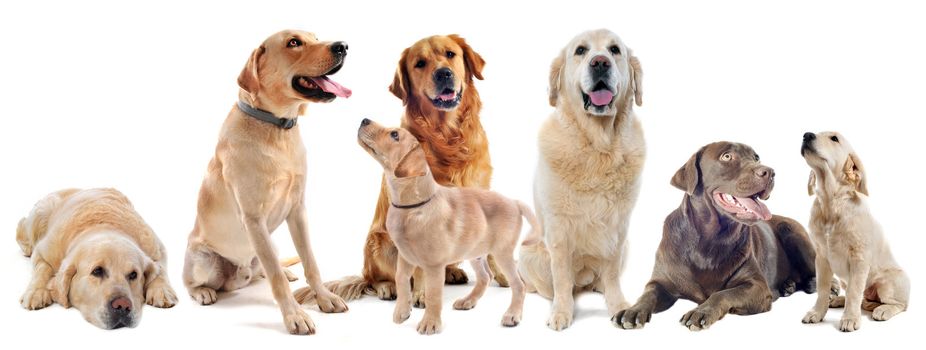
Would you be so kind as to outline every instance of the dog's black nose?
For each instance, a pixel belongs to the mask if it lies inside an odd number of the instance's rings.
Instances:
[[[816,137],[815,133],[807,132],[803,135],[803,140],[806,141],[811,141],[815,139]]]
[[[441,68],[435,71],[434,73],[434,77],[435,81],[440,82],[445,82],[450,81],[453,77],[453,71],[448,68],[444,67],[446,68]]]
[[[372,122],[369,119],[365,118],[361,121],[361,126],[366,126],[370,124]]]
[[[337,41],[337,42],[332,43],[330,47],[331,50],[335,55],[342,56],[346,55],[348,48],[348,46],[346,42],[341,41]]]
[[[599,72],[604,72],[609,70],[611,64],[607,57],[603,55],[598,55],[593,58],[590,63],[592,70]]]
[[[110,301],[110,312],[114,314],[120,315],[124,315],[129,313],[132,309],[132,304],[131,300],[124,296],[120,296],[115,298]]]

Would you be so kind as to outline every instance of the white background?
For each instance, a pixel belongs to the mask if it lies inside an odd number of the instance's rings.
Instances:
[[[778,2],[770,4],[613,1],[560,1],[548,4],[462,1],[416,3],[323,1],[229,3],[159,2],[154,3],[6,2],[0,12],[0,222],[6,237],[1,240],[0,322],[4,341],[43,348],[68,344],[154,348],[200,344],[231,345],[434,347],[513,346],[714,346],[729,347],[862,346],[912,340],[916,319],[922,316],[923,154],[921,121],[926,115],[923,100],[926,79],[923,10],[916,3]],[[324,280],[360,273],[363,245],[378,192],[381,168],[355,144],[356,127],[363,116],[395,126],[402,112],[401,103],[387,91],[401,50],[425,35],[459,33],[486,59],[485,80],[477,82],[484,105],[481,118],[489,138],[494,168],[493,189],[531,204],[537,130],[553,109],[547,105],[548,66],[561,47],[582,30],[606,27],[619,34],[643,63],[643,107],[635,108],[644,126],[648,148],[642,191],[632,218],[629,265],[622,279],[627,296],[635,301],[650,274],[665,215],[679,205],[682,193],[669,185],[670,177],[700,145],[721,139],[751,144],[778,175],[769,208],[806,224],[812,199],[804,192],[809,170],[797,151],[804,131],[839,130],[853,143],[868,170],[872,209],[883,225],[897,259],[914,281],[911,309],[884,324],[865,318],[858,333],[842,334],[834,327],[842,311],[832,311],[822,325],[808,326],[799,322],[815,298],[804,293],[777,301],[770,313],[747,317],[729,316],[704,333],[691,333],[676,321],[695,304],[681,301],[642,330],[622,331],[611,326],[601,295],[581,295],[574,326],[559,334],[545,327],[550,302],[536,295],[528,295],[522,325],[510,330],[498,325],[510,297],[509,289],[491,288],[474,311],[453,311],[449,304],[472,286],[446,288],[442,335],[421,337],[413,329],[423,313],[417,310],[403,326],[391,323],[392,303],[368,297],[350,304],[348,313],[329,315],[310,310],[319,332],[310,338],[286,335],[266,282],[222,296],[216,306],[198,307],[188,297],[180,279],[185,241],[194,221],[197,192],[220,127],[237,96],[236,78],[252,49],[273,32],[290,27],[313,31],[323,40],[345,40],[350,46],[346,67],[332,78],[355,91],[353,97],[311,107],[300,123],[308,154],[308,205],[312,240]],[[169,311],[147,307],[139,328],[104,332],[83,321],[77,311],[55,307],[27,312],[17,304],[32,269],[14,242],[14,225],[44,194],[61,188],[112,186],[124,192],[169,248],[171,280],[181,302]],[[283,257],[295,254],[284,226],[273,236]]]

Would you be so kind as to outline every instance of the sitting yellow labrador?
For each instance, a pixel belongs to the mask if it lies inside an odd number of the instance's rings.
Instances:
[[[415,282],[424,280],[426,312],[417,329],[420,334],[433,334],[441,331],[441,302],[446,266],[461,260],[469,260],[476,274],[476,285],[468,295],[454,303],[454,309],[465,310],[473,308],[486,289],[490,276],[486,256],[490,254],[494,256],[502,273],[509,277],[512,294],[512,301],[502,320],[503,326],[515,326],[520,322],[525,294],[524,284],[518,274],[513,255],[521,230],[523,217],[531,224],[531,232],[524,244],[532,243],[540,239],[540,227],[531,209],[523,203],[484,189],[440,186],[434,179],[420,144],[410,132],[401,128],[385,128],[364,118],[358,132],[358,143],[383,166],[391,205],[386,218],[386,227],[399,252],[396,274],[397,301],[393,319],[398,324],[411,317],[411,287],[409,281],[416,266],[422,270],[424,276],[416,277]]]
[[[46,307],[54,301],[66,308],[73,306],[79,310],[87,321],[101,328],[110,329],[136,326],[140,320],[143,303],[166,309],[175,305],[177,298],[167,279],[167,256],[163,245],[152,230],[139,215],[125,196],[115,189],[67,189],[50,194],[35,204],[30,214],[19,222],[16,237],[24,255],[32,258],[34,268],[32,279],[20,301],[24,308],[34,310]]]

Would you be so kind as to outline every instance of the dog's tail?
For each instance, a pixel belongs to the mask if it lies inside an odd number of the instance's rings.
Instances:
[[[26,218],[22,218],[18,223],[16,237],[17,242],[21,248],[24,256],[29,257],[32,255],[33,245],[27,231],[26,224]]]
[[[516,201],[520,211],[521,216],[525,218],[531,226],[531,230],[527,236],[522,243],[522,246],[532,245],[542,240],[542,228],[533,211],[533,210],[524,203],[520,201]]]
[[[285,258],[281,260],[279,262],[282,267],[289,267],[297,264],[301,262],[301,261],[300,257],[296,256],[292,256],[294,257]]]
[[[375,296],[376,294],[371,285],[361,276],[348,276],[338,280],[325,282],[324,285],[326,289],[339,296],[346,301],[356,300],[365,294]],[[305,286],[295,291],[294,296],[297,302],[301,304],[313,304],[316,300],[316,292],[309,286]]]

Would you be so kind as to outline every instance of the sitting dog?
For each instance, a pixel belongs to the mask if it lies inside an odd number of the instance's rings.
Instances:
[[[486,289],[490,276],[487,255],[492,254],[504,274],[511,277],[512,301],[502,320],[503,326],[515,326],[520,322],[525,294],[524,285],[519,276],[513,255],[521,230],[523,216],[531,225],[532,230],[526,241],[529,243],[540,239],[540,228],[533,213],[524,203],[506,198],[488,190],[463,187],[443,187],[436,182],[430,170],[425,153],[414,135],[402,128],[385,128],[364,118],[358,131],[358,143],[383,166],[391,205],[386,220],[387,229],[399,252],[396,275],[397,300],[393,320],[398,324],[409,318],[412,304],[410,279],[416,266],[423,271],[426,312],[417,329],[420,334],[433,334],[441,331],[441,298],[447,264],[468,259],[476,273],[476,284],[470,294],[454,303],[454,309],[465,310],[473,308]]]
[[[845,138],[836,132],[804,133],[801,154],[812,169],[808,185],[808,193],[816,196],[811,212],[810,227],[817,254],[816,261],[817,281],[828,280],[835,272],[846,291],[845,298],[836,301],[837,306],[844,303],[846,308],[839,325],[840,331],[849,332],[859,329],[861,310],[871,311],[873,320],[884,321],[907,309],[910,290],[910,281],[905,273],[894,260],[880,226],[870,213],[867,203],[867,176],[858,156]],[[819,296],[815,305],[803,319],[803,323],[817,323],[823,320],[831,301]]]
[[[772,168],[760,164],[758,155],[748,145],[726,142],[716,142],[703,147],[674,175],[670,184],[686,192],[680,207],[665,219],[663,237],[658,249],[652,277],[636,304],[614,316],[611,321],[618,327],[625,329],[641,328],[650,320],[652,313],[666,310],[680,298],[695,301],[699,306],[682,316],[681,324],[693,331],[706,329],[728,313],[745,315],[766,312],[779,296],[787,296],[800,289],[812,294],[816,287],[814,280],[814,251],[803,226],[791,219],[773,215],[761,200],[767,200],[773,188],[775,174]]]
[[[32,258],[33,268],[32,279],[20,301],[24,308],[34,310],[46,307],[54,301],[66,308],[73,306],[80,311],[85,319],[92,324],[105,329],[138,326],[144,303],[161,308],[168,308],[176,305],[177,299],[167,277],[167,256],[163,245],[152,230],[139,215],[125,196],[115,189],[67,189],[50,194],[35,204],[30,214],[19,222],[16,237],[24,255]]]

